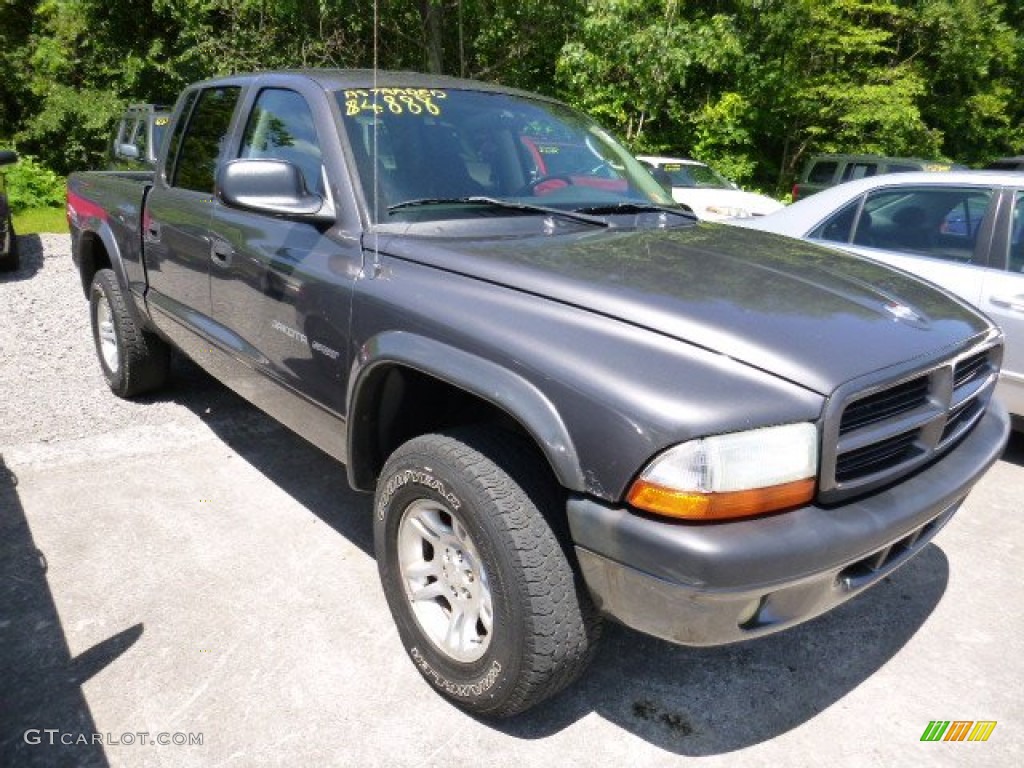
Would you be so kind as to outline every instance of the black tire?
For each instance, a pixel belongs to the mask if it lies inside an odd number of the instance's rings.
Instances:
[[[382,585],[405,649],[427,682],[462,709],[482,716],[505,717],[517,714],[558,692],[578,677],[592,657],[600,634],[600,620],[577,573],[570,564],[568,549],[539,510],[564,515],[564,502],[546,467],[526,444],[492,430],[466,429],[444,434],[429,434],[412,439],[393,452],[380,476],[375,497],[375,549]],[[448,523],[450,533],[436,539],[421,535],[422,518],[434,513],[440,531]],[[460,599],[467,615],[476,623],[454,621]],[[410,593],[414,588],[434,597],[414,601]],[[459,624],[464,630],[447,648],[453,628]],[[436,574],[414,579],[409,574],[423,574],[423,567],[435,569]],[[463,575],[471,571],[476,573],[476,581]],[[453,560],[446,557],[455,548]]]
[[[170,349],[164,341],[138,327],[115,275],[111,269],[101,269],[94,275],[90,292],[90,314],[94,344],[103,373],[112,391],[120,397],[129,398],[164,386],[168,377],[170,357]]]
[[[4,244],[0,242],[0,272],[9,272],[16,271],[20,266],[20,256],[18,248],[17,238],[14,230],[12,220],[9,218],[7,222],[6,235],[8,242],[6,247],[6,251],[2,250]]]

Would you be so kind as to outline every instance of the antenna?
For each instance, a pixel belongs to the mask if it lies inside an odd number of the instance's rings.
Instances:
[[[378,113],[378,79],[379,57],[378,48],[379,26],[379,0],[374,0],[373,7],[373,63],[372,84],[373,114],[371,146],[371,162],[373,170],[373,201],[372,208],[375,219],[380,210],[379,169],[378,142],[379,121],[377,117]],[[375,261],[379,259],[379,222],[375,222],[374,229],[374,257]]]

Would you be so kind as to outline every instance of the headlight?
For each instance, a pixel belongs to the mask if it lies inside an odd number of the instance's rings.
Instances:
[[[818,461],[818,439],[816,427],[809,423],[799,423],[703,438],[674,446],[657,457],[644,469],[627,494],[627,502],[635,508],[662,515],[693,520],[717,520],[763,514],[807,503],[814,498]]]

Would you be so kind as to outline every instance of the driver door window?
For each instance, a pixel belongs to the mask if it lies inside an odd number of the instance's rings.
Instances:
[[[323,196],[325,191],[321,150],[312,114],[304,98],[297,92],[281,89],[265,89],[259,95],[247,122],[239,157],[283,160],[294,164],[302,173],[308,190]]]

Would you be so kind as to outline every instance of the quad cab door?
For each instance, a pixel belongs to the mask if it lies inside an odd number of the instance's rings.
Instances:
[[[230,133],[233,116],[241,91],[239,86],[223,85],[189,92],[185,97],[172,135],[164,168],[158,173],[145,205],[142,223],[146,272],[148,287],[146,298],[155,323],[180,348],[207,367],[213,364],[208,340],[213,329],[209,279],[210,269],[210,248],[209,227],[212,215],[215,171]]]

